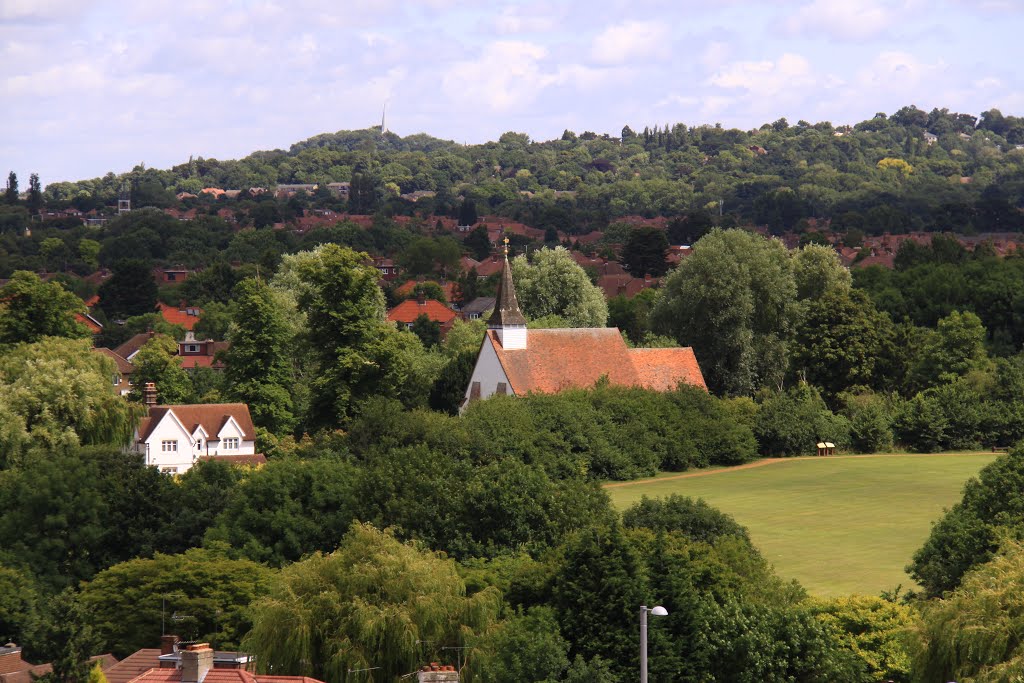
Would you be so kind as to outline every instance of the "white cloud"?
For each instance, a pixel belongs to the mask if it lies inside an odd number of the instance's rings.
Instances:
[[[477,60],[459,62],[453,65],[443,77],[443,90],[448,96],[480,107],[497,111],[505,111],[523,106],[533,101],[540,90],[550,83],[550,78],[541,73],[538,62],[547,55],[547,50],[542,46],[522,41],[498,41],[488,45]]]
[[[594,38],[592,43],[591,56],[596,62],[604,64],[619,64],[667,54],[668,48],[668,29],[664,23],[637,21],[629,21],[624,23],[608,27]]]
[[[95,65],[87,63],[67,63],[69,64],[56,65],[34,73],[12,76],[3,80],[1,91],[8,95],[19,97],[43,97],[64,94],[74,91],[81,91],[102,88],[107,82],[105,76]]]
[[[730,46],[726,43],[712,40],[702,52],[699,61],[706,69],[716,69],[726,60],[731,52]]]
[[[550,31],[556,27],[557,17],[549,13],[539,4],[527,6],[510,5],[505,7],[500,14],[493,19],[492,26],[499,35],[505,35],[525,33],[541,33]]]
[[[906,52],[895,50],[881,52],[869,65],[860,70],[857,75],[857,80],[862,87],[874,89],[906,93],[907,96],[928,91],[936,92],[942,85],[942,75],[949,69],[944,62],[927,63]]]
[[[3,0],[0,4],[0,21],[49,21],[68,18],[79,13],[83,8],[84,3],[79,0]]]
[[[778,60],[750,61],[735,62],[724,67],[708,79],[708,84],[728,89],[741,89],[760,96],[774,96],[788,90],[812,84],[817,80],[812,72],[809,60],[799,55],[787,53],[780,56]]]
[[[885,33],[907,17],[908,12],[916,7],[918,3],[906,0],[885,2],[877,0],[814,0],[799,9],[785,21],[784,26],[788,34],[812,37],[822,34],[833,39],[857,41],[862,41],[877,37]]]

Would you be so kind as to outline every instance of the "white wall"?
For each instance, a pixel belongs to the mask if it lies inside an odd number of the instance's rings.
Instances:
[[[486,337],[484,341],[473,372],[464,396],[463,410],[468,403],[473,383],[479,381],[481,387],[480,398],[485,399],[495,393],[498,382],[505,382],[507,386],[507,393],[511,395],[513,391],[502,367],[490,337]]]

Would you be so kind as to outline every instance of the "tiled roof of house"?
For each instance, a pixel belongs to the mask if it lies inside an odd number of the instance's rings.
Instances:
[[[497,300],[493,297],[477,297],[462,307],[461,310],[462,315],[465,316],[472,314],[482,314],[493,309]]]
[[[155,333],[151,331],[137,334],[133,336],[123,343],[115,348],[113,352],[123,358],[127,359],[135,353],[153,337]]]
[[[430,320],[444,324],[450,322],[457,316],[456,312],[434,299],[428,299],[421,302],[414,299],[408,299],[388,312],[387,319],[394,322],[407,323],[413,323],[421,314],[426,314]]]
[[[159,666],[159,657],[162,651],[158,648],[145,648],[139,650],[118,662],[104,671],[108,683],[127,683],[147,671]]]
[[[75,317],[76,321],[85,326],[93,334],[100,334],[103,330],[103,326],[94,318],[90,315],[84,315],[76,312]]]
[[[202,311],[200,308],[190,307],[181,308],[167,305],[162,302],[158,302],[157,307],[159,313],[168,323],[182,326],[185,329],[191,331],[202,315]]]
[[[323,683],[316,679],[304,676],[267,676],[253,673],[242,669],[224,668],[212,668],[205,675],[202,683]],[[166,667],[168,668],[153,668],[142,673],[132,680],[133,683],[177,683],[181,681],[182,669]]]
[[[144,442],[167,413],[172,412],[191,434],[199,424],[211,437],[218,434],[229,418],[234,418],[242,431],[244,440],[250,441],[255,440],[255,430],[247,404],[229,403],[227,404],[203,404],[164,406],[154,406],[149,409],[148,416],[141,420],[139,426],[139,440]]]
[[[119,373],[123,375],[131,374],[133,372],[134,368],[133,364],[117,353],[107,348],[102,347],[98,348],[94,348],[93,352],[106,356],[112,359],[116,365]]]
[[[643,387],[658,390],[670,389],[683,382],[707,388],[692,348],[666,349],[628,349],[617,328],[570,328],[560,329],[529,330],[526,349],[503,350],[494,329],[487,332],[513,391],[519,396],[529,392],[554,393],[568,388],[593,386],[604,375],[614,385]]]
[[[409,279],[395,289],[395,294],[402,296],[407,296],[411,294],[418,284],[422,284],[429,283],[437,285],[443,293],[446,299],[450,301],[454,298],[455,287],[455,283],[451,281],[419,280],[413,279]]]
[[[644,289],[656,285],[659,281],[654,278],[635,278],[627,273],[622,274],[610,275],[603,275],[598,278],[597,285],[604,293],[606,298],[612,298],[616,296],[623,295],[630,299]]]

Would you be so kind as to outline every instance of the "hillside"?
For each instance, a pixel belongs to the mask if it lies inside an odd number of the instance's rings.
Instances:
[[[1019,231],[1024,225],[1019,209],[1024,198],[1024,120],[991,109],[979,117],[936,109],[928,113],[909,105],[888,116],[882,113],[851,126],[778,120],[751,131],[680,124],[648,127],[636,133],[627,125],[617,135],[565,132],[559,140],[540,142],[510,131],[494,142],[467,146],[421,134],[402,137],[372,129],[318,135],[282,150],[256,152],[236,161],[195,158],[165,171],[138,167],[126,175],[47,185],[44,199],[56,206],[73,203],[84,211],[113,203],[120,191],[130,188],[135,205],[171,205],[179,192],[197,193],[206,186],[226,189],[271,188],[279,184],[350,182],[370,193],[367,209],[385,208],[392,213],[453,213],[463,195],[491,212],[518,219],[537,227],[583,233],[628,215],[673,217],[703,211],[721,215],[723,224],[764,224],[775,232],[806,229],[807,221],[831,220],[834,229],[866,232],[953,231],[964,233]],[[421,193],[415,203],[398,198],[415,192]]]

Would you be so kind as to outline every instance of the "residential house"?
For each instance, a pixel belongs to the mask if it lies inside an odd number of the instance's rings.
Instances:
[[[22,648],[13,643],[9,643],[0,647],[0,683],[33,683],[39,677],[52,671],[52,665],[48,663],[34,665],[21,658]],[[88,659],[90,663],[98,663],[102,671],[106,671],[117,663],[117,659],[110,654],[92,656]]]
[[[160,268],[155,269],[154,275],[159,285],[170,285],[177,284],[186,280],[192,273],[192,271],[181,266],[176,267]]]
[[[426,299],[422,296],[416,299],[407,299],[387,313],[387,319],[406,329],[411,329],[413,324],[420,315],[425,315],[432,321],[440,324],[442,338],[451,327],[457,316],[456,312],[435,299]]]
[[[923,134],[923,139],[928,145],[932,145],[936,143],[939,137],[929,132],[925,131]]]
[[[152,331],[135,334],[120,345],[113,349],[113,353],[127,361],[131,362],[139,351],[156,333]]]
[[[478,297],[461,308],[460,312],[460,317],[465,321],[477,320],[494,309],[496,301],[495,297]]]
[[[182,326],[186,331],[191,331],[199,320],[202,314],[202,309],[197,307],[190,307],[183,304],[177,307],[158,302],[156,308],[157,312],[169,323]]]
[[[326,188],[334,195],[340,198],[345,198],[349,197],[351,184],[350,182],[335,182],[333,183],[328,183]]]
[[[136,429],[130,450],[144,455],[146,464],[159,468],[161,472],[179,474],[188,470],[200,459],[217,459],[239,464],[263,464],[266,457],[255,452],[255,430],[247,405],[239,403],[161,406],[156,405],[156,387],[151,383],[144,388],[144,398],[148,412]]]
[[[94,348],[92,352],[108,357],[114,362],[115,370],[112,376],[112,384],[115,390],[119,395],[124,396],[130,393],[133,386],[132,377],[134,370],[133,364],[128,360],[111,349],[102,348]]]
[[[209,340],[197,340],[193,332],[188,331],[183,340],[178,341],[178,355],[181,360],[181,367],[187,370],[191,370],[197,367],[207,367],[217,370],[223,370],[225,366],[223,360],[223,355],[230,347],[230,342],[220,342]]]
[[[373,259],[374,265],[381,274],[381,279],[388,282],[393,281],[399,277],[400,271],[400,267],[392,259],[384,257],[377,257]]]
[[[582,328],[527,330],[527,322],[519,307],[506,255],[494,308],[464,399],[463,409],[472,401],[498,394],[521,396],[532,392],[555,393],[569,388],[590,387],[603,378],[615,385],[640,387],[660,391],[669,391],[684,383],[707,389],[692,348],[650,349],[629,349],[617,328]]]
[[[182,647],[175,642],[173,652],[158,655],[158,664],[125,681],[108,679],[109,683],[323,683],[315,679],[304,676],[292,676],[276,674],[266,675],[255,672],[255,658],[245,653],[215,651],[206,643],[192,643]]]

